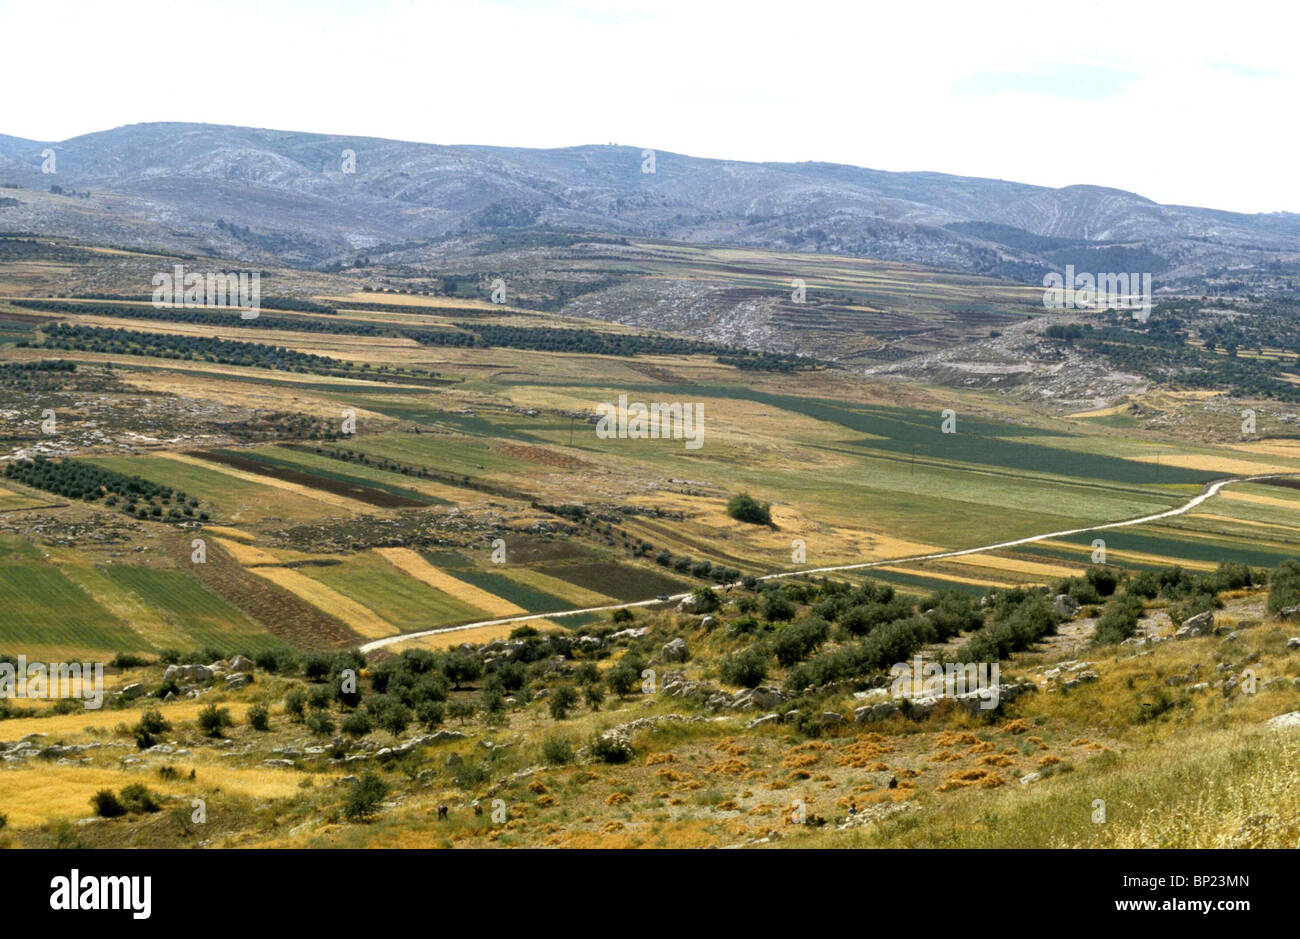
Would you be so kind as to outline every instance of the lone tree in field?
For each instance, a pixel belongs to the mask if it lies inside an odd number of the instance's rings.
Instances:
[[[747,493],[739,493],[731,497],[727,505],[727,512],[733,518],[739,521],[751,524],[758,524],[773,527],[770,511],[770,503],[760,503]]]
[[[349,820],[360,821],[370,817],[388,792],[388,785],[373,771],[366,771],[352,785],[345,799],[343,811]]]

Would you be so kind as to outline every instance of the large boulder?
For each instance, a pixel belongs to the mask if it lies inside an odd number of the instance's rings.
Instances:
[[[1067,594],[1060,594],[1054,597],[1052,608],[1054,613],[1060,616],[1067,617],[1072,617],[1077,613],[1080,608],[1080,603],[1071,596]]]
[[[1286,647],[1289,649],[1300,649],[1300,637],[1292,637],[1287,640]]]
[[[687,645],[684,639],[679,637],[672,640],[664,645],[661,650],[662,658],[667,662],[685,662],[689,656]]]
[[[868,723],[886,719],[901,713],[901,707],[894,701],[888,700],[873,704],[869,704],[856,708],[854,714],[854,722],[859,723]]]
[[[205,682],[211,679],[214,673],[211,667],[199,664],[189,665],[171,665],[164,671],[163,682],[166,683],[173,680],[178,681]]]
[[[237,654],[230,659],[228,671],[233,674],[248,672],[252,672],[254,668],[254,663],[241,654]]]
[[[708,613],[715,608],[717,603],[716,596],[705,596],[692,593],[681,600],[678,607],[680,612],[694,614]]]
[[[1212,611],[1205,611],[1185,620],[1175,634],[1175,639],[1181,640],[1206,636],[1212,633],[1214,626],[1214,619]]]
[[[459,740],[465,738],[466,734],[459,731],[443,729],[427,735],[423,738],[426,743],[436,743],[451,740]]]
[[[1275,729],[1300,729],[1300,711],[1295,711],[1279,715],[1267,721],[1265,725]]]
[[[779,689],[769,686],[761,686],[751,689],[746,689],[738,693],[732,698],[730,706],[734,709],[739,710],[757,709],[764,710],[773,710],[785,701],[785,696]]]

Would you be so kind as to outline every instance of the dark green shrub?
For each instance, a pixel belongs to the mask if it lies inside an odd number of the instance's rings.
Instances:
[[[266,732],[270,730],[269,719],[269,709],[263,703],[257,703],[248,708],[247,717],[250,726],[255,730]]]
[[[772,526],[770,504],[760,503],[747,493],[738,493],[730,498],[727,505],[727,514],[737,520],[745,523]]]
[[[229,710],[225,708],[220,708],[214,704],[209,704],[199,711],[197,722],[201,730],[209,737],[221,737],[223,728],[231,726],[233,722]]]
[[[574,748],[569,738],[559,735],[546,737],[542,745],[542,754],[544,759],[548,764],[557,765],[564,765],[572,762],[575,756]]]
[[[106,789],[97,792],[90,800],[96,815],[105,818],[119,817],[126,814],[127,809],[112,790]]]
[[[719,672],[723,680],[728,683],[748,688],[757,687],[767,676],[768,656],[754,644],[746,649],[723,657],[719,664]]]
[[[157,812],[161,807],[161,800],[159,796],[141,783],[133,783],[120,790],[121,804],[129,812],[140,814]]]

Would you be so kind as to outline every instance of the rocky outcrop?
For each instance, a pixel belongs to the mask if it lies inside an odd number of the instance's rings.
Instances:
[[[1274,729],[1285,730],[1293,730],[1300,729],[1300,711],[1295,711],[1279,715],[1265,722],[1266,726]]]
[[[1203,637],[1211,634],[1214,627],[1214,619],[1212,611],[1206,611],[1195,615],[1184,621],[1175,633],[1174,638],[1180,640]]]
[[[1062,617],[1071,618],[1080,610],[1080,603],[1068,594],[1059,594],[1053,599],[1052,609],[1054,613]]]

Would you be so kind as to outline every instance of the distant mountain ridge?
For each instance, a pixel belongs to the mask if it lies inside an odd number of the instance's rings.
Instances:
[[[924,172],[889,172],[828,163],[759,163],[697,158],[661,151],[654,153],[654,172],[644,172],[642,148],[592,145],[550,150],[430,144],[204,124],[151,123],[130,125],[51,143],[0,135],[0,180],[22,204],[0,209],[0,228],[253,260],[266,259],[311,266],[349,259],[379,247],[510,229],[548,227],[776,249],[861,255],[1029,280],[1071,262],[1084,269],[1152,270],[1172,279],[1193,279],[1215,270],[1300,261],[1300,214],[1247,214],[1157,203],[1133,193],[1083,184],[1056,189],[1011,182]],[[42,174],[42,150],[54,150],[57,173]],[[344,150],[355,152],[355,172],[343,172]],[[51,185],[82,197],[50,193]]]

